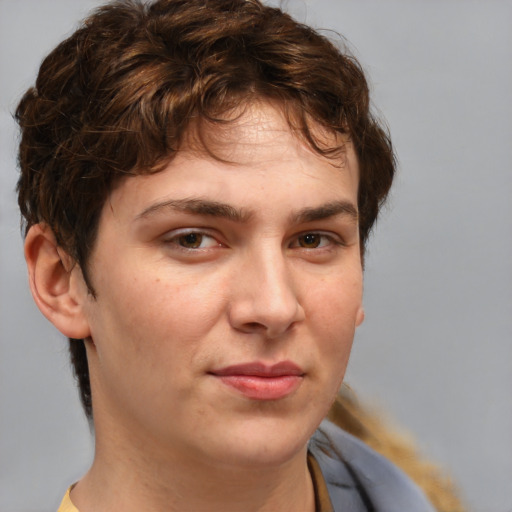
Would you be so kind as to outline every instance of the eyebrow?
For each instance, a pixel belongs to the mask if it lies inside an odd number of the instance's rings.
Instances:
[[[143,219],[162,213],[170,211],[177,211],[191,214],[224,218],[239,223],[244,223],[248,221],[253,213],[243,208],[236,208],[227,204],[215,201],[199,198],[188,198],[186,199],[172,199],[156,203],[150,206],[137,215],[136,220]]]
[[[170,211],[177,211],[185,213],[222,218],[238,223],[247,223],[255,212],[242,208],[237,208],[225,203],[199,198],[187,198],[185,199],[172,199],[159,202],[152,205],[145,209],[136,216],[136,220],[144,219]],[[289,218],[290,223],[307,223],[325,219],[339,215],[348,217],[356,223],[358,220],[358,212],[356,207],[351,201],[334,201],[315,207],[307,207],[292,213]]]
[[[348,217],[355,222],[357,222],[359,217],[357,208],[351,201],[333,201],[317,207],[308,207],[298,211],[298,212],[292,214],[290,220],[295,223],[307,223],[325,219],[339,215]]]

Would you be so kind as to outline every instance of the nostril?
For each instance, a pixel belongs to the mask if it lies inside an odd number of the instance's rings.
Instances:
[[[261,324],[257,322],[250,322],[246,324],[246,328],[251,330],[255,330],[260,329],[265,327]]]

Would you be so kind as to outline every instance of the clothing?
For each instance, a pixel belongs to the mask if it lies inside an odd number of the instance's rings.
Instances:
[[[72,488],[72,485],[67,491],[57,511],[58,512],[79,512],[77,508],[75,507],[71,501],[70,496],[70,492]]]
[[[374,451],[358,439],[328,421],[324,420],[309,442],[309,451],[318,464],[327,488],[332,508],[317,508],[317,512],[397,512],[436,512],[420,490],[405,474],[389,461]],[[315,485],[315,474],[312,479]],[[317,498],[319,493],[315,490]]]
[[[329,421],[325,420],[310,440],[308,448],[308,467],[314,484],[316,512],[436,512],[429,503],[418,487],[403,473],[389,461],[374,451],[358,439],[339,428]],[[69,494],[71,488],[67,492],[57,512],[80,512],[72,503]]]

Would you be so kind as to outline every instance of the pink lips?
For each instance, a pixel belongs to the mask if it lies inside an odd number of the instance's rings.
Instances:
[[[285,361],[270,366],[257,362],[225,367],[211,372],[212,375],[220,379],[222,383],[233,388],[248,398],[255,400],[276,400],[284,398],[294,392],[301,384],[304,373],[298,366],[291,362]]]

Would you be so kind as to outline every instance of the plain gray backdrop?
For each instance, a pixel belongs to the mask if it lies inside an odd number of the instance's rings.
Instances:
[[[472,510],[479,512],[511,512],[512,504],[512,2],[504,0],[479,1],[359,0],[292,0],[286,5],[300,20],[342,33],[370,76],[374,103],[388,122],[401,166],[389,204],[371,241],[365,278],[366,322],[358,331],[347,379],[363,399],[381,406],[398,424],[415,434],[423,453],[452,472]],[[98,1],[88,0],[0,0],[0,483],[0,512],[55,511],[67,486],[81,476],[91,460],[93,444],[69,371],[66,342],[34,307],[27,286],[15,194],[17,129],[11,115],[23,91],[32,84],[40,61]]]

